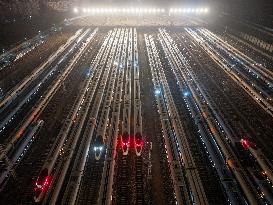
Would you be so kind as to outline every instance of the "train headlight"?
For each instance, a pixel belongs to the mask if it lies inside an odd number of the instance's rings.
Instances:
[[[186,97],[190,95],[190,92],[186,91],[184,93],[183,91],[183,96]]]
[[[156,89],[155,92],[156,95],[159,95],[160,93],[160,89]]]

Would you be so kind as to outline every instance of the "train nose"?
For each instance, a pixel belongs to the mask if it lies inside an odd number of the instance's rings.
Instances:
[[[125,151],[127,150],[127,146],[126,143],[123,147]]]
[[[141,152],[141,147],[139,146],[136,147],[138,153]]]

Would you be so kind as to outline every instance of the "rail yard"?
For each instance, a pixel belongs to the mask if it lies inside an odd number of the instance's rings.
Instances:
[[[71,24],[59,32],[50,32],[42,34],[0,56],[0,204],[144,204],[246,204],[273,204],[273,60],[269,54],[232,33],[223,33],[222,28],[210,27],[194,19],[186,18],[181,23],[175,14],[184,10],[170,10],[168,17],[161,17],[161,23],[153,23],[151,18],[133,17],[124,19],[122,24],[122,17],[114,19],[101,17],[84,16],[71,20]],[[163,9],[153,9],[146,12],[163,13]],[[202,9],[195,12],[206,13],[207,9]]]

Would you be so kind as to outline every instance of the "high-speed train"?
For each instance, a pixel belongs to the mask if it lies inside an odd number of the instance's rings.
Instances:
[[[244,150],[247,150],[251,147],[255,149],[257,149],[256,144],[250,141],[249,139],[245,138],[240,140],[242,146]]]
[[[141,156],[142,152],[142,148],[144,143],[143,139],[143,135],[142,137],[141,133],[137,132],[134,137],[134,145],[135,151],[137,156]]]
[[[124,132],[121,137],[121,143],[123,154],[124,155],[128,155],[128,153],[130,145],[130,137],[128,132]]]
[[[30,127],[26,129],[26,132],[25,132],[23,137],[14,145],[13,144],[13,149],[8,152],[8,156],[9,162],[8,164],[3,165],[3,167],[0,166],[0,192],[5,186],[9,179],[12,174],[11,173],[12,171],[20,162],[29,149],[29,148],[35,139],[37,135],[44,123],[44,121],[42,120],[38,120],[34,122],[33,122]]]
[[[103,150],[104,146],[103,137],[101,135],[97,135],[99,136],[96,136],[94,144],[94,149],[93,147],[94,151],[95,157],[96,160],[100,160]]]
[[[36,202],[40,202],[41,199],[47,191],[50,185],[50,176],[48,174],[48,169],[43,169],[40,173],[35,183],[34,194],[34,201]]]

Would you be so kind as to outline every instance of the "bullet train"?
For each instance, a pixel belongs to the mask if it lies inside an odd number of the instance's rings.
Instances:
[[[257,148],[255,143],[252,142],[248,139],[245,138],[240,140],[242,146],[244,150],[248,150],[251,146],[252,147],[255,149]]]
[[[37,135],[44,123],[44,121],[43,120],[39,120],[37,121],[32,123],[30,127],[27,130],[23,137],[15,144],[13,149],[8,152],[8,158],[9,163],[7,164],[3,164],[3,170],[1,170],[1,165],[0,168],[0,193],[3,188],[4,188],[10,177],[12,171],[20,162],[29,149],[29,148],[35,139]]]
[[[134,137],[134,146],[136,154],[138,157],[141,156],[142,152],[142,148],[144,143],[143,139],[143,135],[142,137],[141,133],[137,132]]]
[[[101,158],[104,147],[103,137],[100,135],[98,135],[95,140],[94,145],[94,149],[93,147],[94,151],[95,159],[97,160],[101,160],[99,159]]]
[[[40,173],[35,183],[34,194],[34,201],[36,202],[40,202],[43,197],[47,191],[50,185],[50,176],[48,174],[48,169],[43,169]]]
[[[124,132],[121,137],[121,143],[123,154],[124,155],[128,155],[128,153],[130,145],[130,137],[128,132]]]

